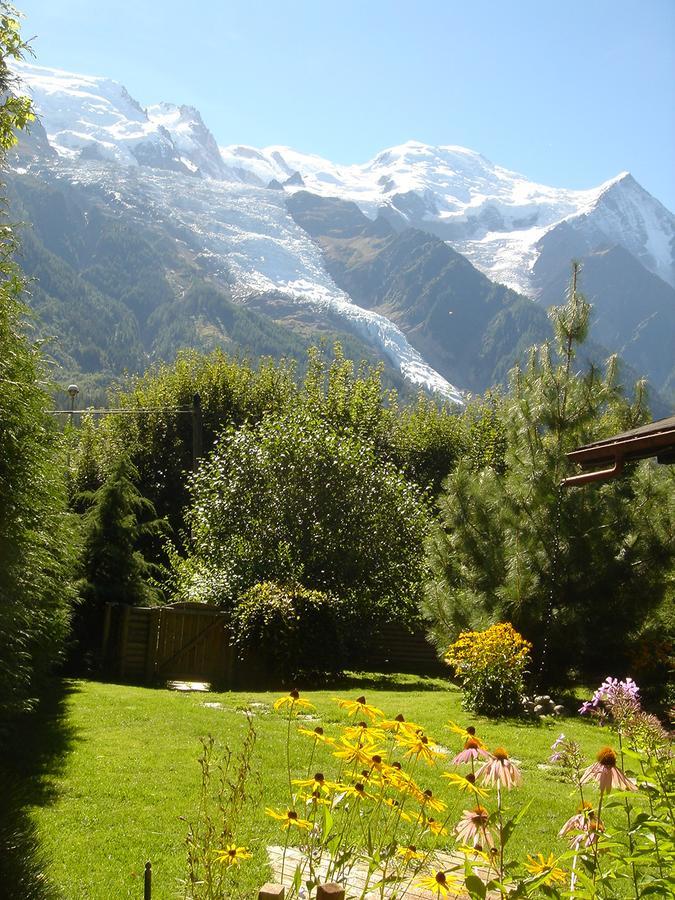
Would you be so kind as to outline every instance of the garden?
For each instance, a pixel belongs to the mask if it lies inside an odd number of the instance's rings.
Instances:
[[[494,719],[466,711],[460,690],[443,679],[355,674],[330,689],[274,694],[182,692],[89,682],[69,682],[59,715],[50,717],[48,733],[61,729],[67,753],[44,765],[40,779],[43,798],[32,809],[47,879],[56,896],[75,898],[142,897],[145,861],[153,862],[153,897],[254,897],[265,881],[285,882],[288,896],[308,896],[316,880],[347,883],[347,896],[500,896],[500,884],[507,896],[614,897],[671,896],[673,861],[672,761],[665,732],[654,718],[639,710],[639,689],[631,682],[608,681],[597,693],[588,714],[581,715],[569,704],[563,716]],[[45,884],[28,891],[25,896],[48,896]]]
[[[615,357],[597,367],[584,344],[591,314],[573,272],[568,301],[550,311],[551,341],[526,352],[508,383],[458,409],[425,396],[400,396],[382,384],[382,371],[347,359],[340,345],[313,348],[301,373],[287,360],[249,361],[185,350],[174,361],[119,380],[107,409],[75,415],[58,427],[41,345],[31,340],[13,230],[4,225],[0,247],[0,634],[0,893],[12,900],[102,900],[142,896],[151,870],[153,898],[256,898],[264,883],[283,884],[286,898],[314,900],[325,884],[338,884],[348,898],[634,898],[675,896],[675,789],[672,748],[675,537],[675,469],[649,460],[627,461],[622,477],[583,489],[564,488],[573,449],[645,424],[651,418],[644,382],[625,392]],[[256,677],[226,692],[215,678],[212,689],[169,690],[157,666],[136,659],[145,687],[124,683],[125,672],[108,668],[104,650],[113,607],[131,644],[130,610],[151,626],[169,608],[189,607],[217,620],[234,670],[257,654]],[[0,158],[33,116],[29,100],[12,94],[13,78],[3,59],[27,52],[11,9],[0,2]],[[388,626],[427,638],[440,676],[369,672],[375,639]],[[158,633],[148,630],[142,638],[157,649]]]

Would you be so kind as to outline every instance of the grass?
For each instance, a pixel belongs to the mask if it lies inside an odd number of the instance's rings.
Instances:
[[[286,720],[270,708],[278,693],[187,693],[84,681],[69,683],[63,714],[68,738],[60,764],[39,771],[40,793],[33,798],[32,815],[50,879],[66,900],[105,900],[142,897],[145,860],[153,861],[153,900],[182,896],[181,881],[185,874],[187,820],[194,818],[198,801],[200,737],[209,734],[236,750],[247,728],[245,708],[252,708],[257,738],[253,765],[260,773],[264,793],[238,841],[247,843],[255,853],[251,865],[251,891],[266,879],[264,846],[281,841],[277,824],[264,814],[264,806],[286,807],[288,794],[285,760]],[[521,762],[525,785],[510,795],[508,803],[514,807],[533,800],[524,828],[516,835],[514,848],[522,853],[563,849],[556,832],[576,807],[576,800],[546,764],[551,744],[561,731],[578,740],[591,757],[607,739],[596,727],[577,718],[536,725],[509,720],[498,722],[467,716],[461,708],[459,692],[443,680],[412,677],[362,677],[336,687],[302,694],[315,705],[322,724],[327,728],[346,719],[332,698],[366,692],[368,701],[393,716],[399,713],[425,726],[430,736],[454,751],[461,741],[444,726],[450,718],[467,725],[471,720],[489,746],[502,745]],[[448,801],[458,815],[468,804],[465,797],[454,792],[435,770],[418,772],[418,781]],[[310,748],[307,740],[294,735],[296,776],[305,776]],[[328,774],[335,770],[327,759],[318,766]]]

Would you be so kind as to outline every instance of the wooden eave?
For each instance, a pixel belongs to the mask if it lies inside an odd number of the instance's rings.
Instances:
[[[563,486],[573,486],[601,480],[607,480],[620,475],[626,462],[655,457],[660,464],[675,464],[675,416],[671,416],[594,443],[586,445],[566,454],[569,460],[587,471],[563,480]]]

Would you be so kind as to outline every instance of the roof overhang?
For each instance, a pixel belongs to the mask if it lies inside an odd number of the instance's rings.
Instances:
[[[569,460],[587,471],[567,478],[562,482],[563,486],[576,486],[595,481],[608,480],[621,475],[625,463],[647,458],[655,457],[660,464],[675,464],[675,415],[649,424],[579,448],[566,454]]]

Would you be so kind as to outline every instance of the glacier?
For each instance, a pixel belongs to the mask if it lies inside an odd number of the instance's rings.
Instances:
[[[254,294],[277,291],[299,303],[326,309],[343,317],[372,343],[378,346],[407,379],[460,403],[463,394],[428,365],[389,319],[358,306],[330,278],[319,249],[285,210],[285,194],[301,190],[352,201],[372,220],[383,215],[396,227],[419,227],[446,241],[488,277],[536,300],[541,290],[537,265],[564,230],[582,250],[593,250],[624,246],[645,268],[675,286],[675,217],[625,172],[590,190],[573,190],[542,185],[495,164],[473,150],[452,145],[434,147],[415,140],[383,151],[364,164],[342,165],[283,146],[257,148],[239,144],[219,147],[196,108],[161,102],[143,109],[119,83],[104,77],[85,76],[21,62],[12,64],[33,100],[55,159],[38,159],[29,165],[48,167],[52,177],[103,185],[113,200],[134,209],[140,219],[157,215],[184,228],[196,252],[210,255],[217,275],[234,281],[234,295],[243,303]]]

